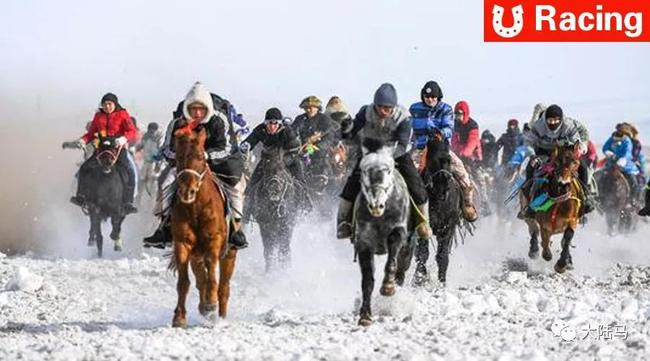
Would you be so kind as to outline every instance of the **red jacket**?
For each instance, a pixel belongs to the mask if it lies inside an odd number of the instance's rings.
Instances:
[[[582,158],[589,166],[594,167],[596,166],[597,160],[597,151],[595,146],[591,140],[589,140],[587,146],[587,151],[582,157]]]
[[[105,136],[117,137],[124,136],[130,144],[135,144],[137,140],[137,130],[134,125],[128,112],[124,109],[119,109],[110,114],[107,114],[101,110],[96,113],[86,134],[82,136],[82,140],[87,143],[91,142],[95,137],[95,133],[105,132]]]
[[[462,110],[464,113],[463,119],[455,122],[455,126],[451,141],[452,150],[459,156],[478,161],[482,159],[482,151],[478,124],[470,116],[470,112],[468,103],[464,101],[460,101],[455,106],[455,111]]]

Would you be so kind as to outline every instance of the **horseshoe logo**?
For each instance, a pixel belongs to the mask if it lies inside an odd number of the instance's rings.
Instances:
[[[514,19],[513,26],[509,27],[504,27],[502,21],[504,13],[504,8],[500,6],[495,4],[492,11],[493,16],[492,23],[493,28],[496,34],[504,38],[512,38],[516,36],[520,33],[523,28],[523,6],[519,5],[511,9]]]

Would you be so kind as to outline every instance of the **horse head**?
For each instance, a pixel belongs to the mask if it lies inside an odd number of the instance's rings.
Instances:
[[[205,159],[205,150],[204,145],[207,137],[205,129],[201,129],[197,132],[190,129],[181,128],[175,132],[176,145],[177,177],[177,193],[181,202],[188,204],[194,203],[206,175],[210,173],[208,165]]]
[[[564,186],[571,184],[574,177],[574,173],[576,172],[579,165],[579,158],[577,150],[577,144],[572,145],[562,145],[555,148],[552,157],[556,166],[555,177],[560,184]]]
[[[117,145],[116,141],[116,137],[105,137],[99,134],[98,138],[98,142],[96,154],[96,159],[98,162],[103,173],[106,174],[110,174],[113,170],[115,165],[122,150],[121,146]]]
[[[269,202],[273,205],[276,205],[284,200],[290,183],[292,178],[288,172],[285,162],[285,152],[281,149],[273,148],[268,150],[263,150],[260,162],[263,167],[262,172],[263,176],[262,187],[260,188],[261,198]]]
[[[391,147],[377,144],[371,144],[364,142],[363,151],[363,156],[360,164],[361,178],[361,186],[362,192],[367,202],[370,214],[375,217],[381,217],[384,213],[386,207],[386,203],[394,187],[393,176],[395,169],[395,163],[393,157],[395,147]]]

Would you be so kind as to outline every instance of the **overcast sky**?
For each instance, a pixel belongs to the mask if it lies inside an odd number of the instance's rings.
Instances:
[[[297,115],[299,99],[314,93],[325,100],[332,94],[341,95],[353,110],[370,101],[377,85],[388,80],[396,85],[400,101],[407,106],[417,100],[421,86],[429,79],[440,81],[448,103],[466,98],[479,122],[501,132],[507,117],[528,118],[535,102],[559,103],[568,114],[578,116],[596,127],[622,120],[645,121],[650,118],[650,44],[585,44],[487,44],[482,41],[483,1],[377,0],[281,1],[69,1],[7,0],[0,14],[0,101],[11,109],[27,112],[19,118],[40,114],[34,122],[59,114],[64,126],[81,127],[90,117],[104,91],[116,92],[126,107],[144,123],[151,121],[167,122],[170,112],[196,79],[205,83],[211,90],[228,98],[255,123],[266,108],[278,105],[288,115]]]

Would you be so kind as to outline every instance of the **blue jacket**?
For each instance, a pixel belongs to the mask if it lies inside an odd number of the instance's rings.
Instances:
[[[512,156],[508,162],[508,166],[514,168],[518,168],[524,161],[528,157],[534,153],[533,148],[523,145],[519,145],[515,150]]]
[[[422,102],[416,102],[409,109],[411,116],[411,123],[413,131],[413,137],[412,141],[417,149],[423,149],[426,145],[430,136],[434,130],[439,130],[443,135],[446,141],[450,143],[454,127],[453,109],[448,103],[440,102],[433,108]]]
[[[633,148],[633,143],[629,137],[625,136],[620,142],[615,142],[611,136],[603,146],[602,150],[605,154],[608,151],[614,152],[615,159],[606,161],[606,167],[609,167],[617,163],[622,159],[626,160],[620,162],[625,164],[618,166],[625,174],[638,174],[639,170],[633,160],[632,152]]]

